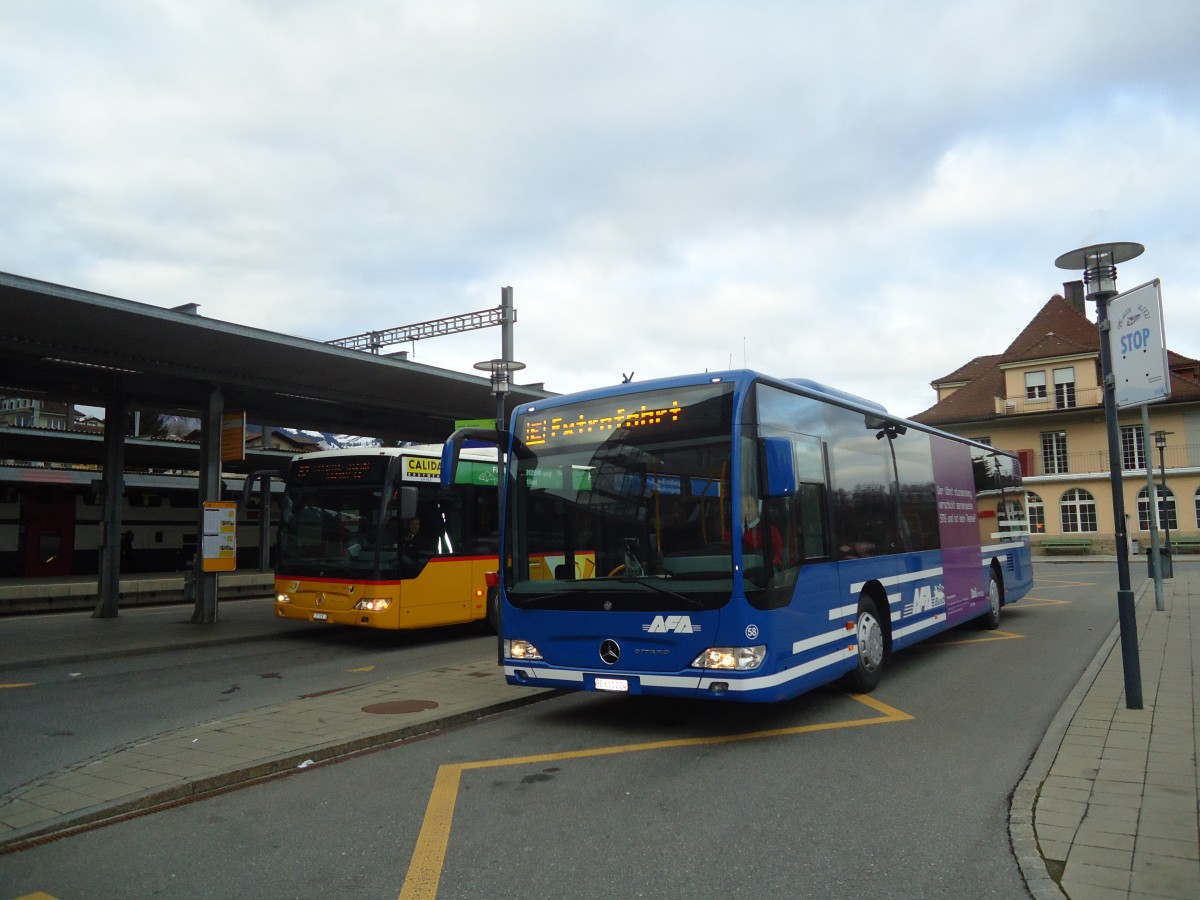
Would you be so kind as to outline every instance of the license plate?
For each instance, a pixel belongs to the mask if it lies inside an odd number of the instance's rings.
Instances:
[[[328,618],[327,614],[319,612],[315,612],[313,615],[313,620],[320,621],[326,621]]]
[[[614,678],[597,677],[595,680],[595,686],[597,691],[606,691],[627,692],[629,689],[629,684],[627,680]]]

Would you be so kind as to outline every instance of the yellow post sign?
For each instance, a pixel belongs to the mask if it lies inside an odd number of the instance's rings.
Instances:
[[[202,571],[207,572],[232,571],[236,569],[236,555],[237,503],[229,501],[205,501],[203,505],[203,532],[201,546]]]
[[[221,423],[221,462],[245,460],[245,443],[246,415],[244,411],[224,412]]]

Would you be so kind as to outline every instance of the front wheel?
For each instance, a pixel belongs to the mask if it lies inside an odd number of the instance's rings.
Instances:
[[[990,630],[998,628],[1001,620],[1001,611],[1003,603],[1001,589],[994,573],[990,573],[987,592],[988,604],[987,610],[979,619],[980,626],[985,629]]]
[[[878,684],[882,674],[886,649],[885,635],[875,603],[870,597],[862,596],[858,608],[856,629],[857,645],[857,667],[844,678],[844,686],[855,693],[870,693]]]

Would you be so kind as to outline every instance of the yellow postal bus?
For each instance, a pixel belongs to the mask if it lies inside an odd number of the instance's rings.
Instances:
[[[486,620],[493,629],[497,626],[496,582],[499,528],[496,449],[465,450],[453,486],[440,486],[440,444],[415,447],[354,449],[305,454],[293,459],[287,476],[278,532],[275,611],[282,618],[382,629],[406,630]]]

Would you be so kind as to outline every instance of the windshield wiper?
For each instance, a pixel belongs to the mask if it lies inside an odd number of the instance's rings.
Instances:
[[[562,598],[563,594],[539,594],[531,596],[525,596],[519,593],[511,593],[508,595],[509,601],[516,606],[524,608],[529,607],[534,607],[547,601],[557,600]]]
[[[646,586],[654,590],[685,602],[699,609],[705,608],[703,602],[695,598],[684,595],[665,587],[650,579],[663,578],[668,576],[647,576],[646,578],[628,577],[620,577],[613,580],[623,584],[633,584]]]

